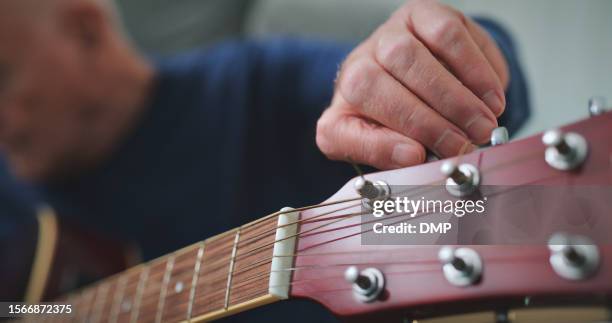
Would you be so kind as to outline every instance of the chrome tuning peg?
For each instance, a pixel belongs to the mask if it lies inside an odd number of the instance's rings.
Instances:
[[[462,164],[458,166],[454,162],[449,160],[444,162],[441,166],[441,172],[447,176],[446,185],[447,190],[452,196],[461,197],[469,195],[476,190],[480,183],[480,174],[477,168],[470,164]]]
[[[571,236],[561,233],[557,233],[550,238],[549,243],[549,248],[551,252],[549,261],[555,272],[560,276],[569,280],[582,280],[587,278],[594,274],[598,267],[600,260],[598,248],[588,238],[581,236]]]
[[[594,96],[596,97],[591,97],[589,100],[588,107],[590,116],[596,116],[605,113],[607,110],[607,103],[606,98],[599,96]]]
[[[365,177],[361,176],[356,179],[354,183],[354,187],[358,194],[363,198],[364,206],[370,206],[371,202],[375,200],[386,199],[391,195],[391,188],[387,183],[383,181],[379,181],[373,182],[364,178]]]
[[[346,281],[352,284],[353,289],[353,293],[356,299],[361,302],[371,302],[378,298],[378,297],[384,289],[385,281],[383,273],[376,268],[367,268],[360,272],[356,266],[350,266],[345,271],[344,275]]]
[[[492,130],[491,137],[490,141],[492,146],[495,146],[505,144],[509,141],[509,135],[507,129],[504,127],[498,127]]]
[[[542,137],[542,142],[548,147],[545,152],[545,161],[552,167],[559,170],[571,170],[581,165],[586,159],[588,151],[588,145],[586,139],[579,134],[571,132],[565,133],[565,134],[559,130],[548,130]]]
[[[475,250],[463,247],[456,249],[449,246],[444,246],[439,252],[438,257],[443,266],[443,272],[447,280],[453,285],[462,287],[475,284],[481,278],[483,270],[483,264],[481,258]]]

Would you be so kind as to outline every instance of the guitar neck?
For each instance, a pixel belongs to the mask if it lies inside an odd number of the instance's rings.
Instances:
[[[62,300],[73,305],[73,314],[87,322],[138,322],[177,322],[186,321],[196,322],[213,320],[251,308],[288,298],[299,213],[290,209],[284,209],[279,212],[138,266],[66,296]]]

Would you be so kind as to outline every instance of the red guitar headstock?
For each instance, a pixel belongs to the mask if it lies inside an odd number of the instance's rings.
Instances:
[[[609,203],[612,195],[605,193],[612,185],[612,113],[607,113],[561,128],[561,133],[548,133],[544,140],[551,148],[547,149],[540,135],[494,147],[482,149],[461,157],[450,159],[456,163],[472,165],[478,175],[474,187],[481,199],[489,193],[484,187],[542,188],[547,191],[561,189],[563,194],[544,197],[533,195],[525,205],[538,207],[531,219],[551,219],[546,228],[539,228],[541,221],[522,229],[531,234],[523,240],[500,237],[513,219],[526,219],[522,210],[509,203],[488,212],[498,219],[490,234],[502,244],[497,245],[475,243],[477,232],[466,226],[463,230],[467,245],[448,248],[438,240],[409,245],[404,244],[388,245],[363,244],[362,237],[364,207],[354,185],[358,178],[352,180],[326,202],[317,207],[302,211],[290,296],[311,299],[323,304],[337,315],[348,318],[398,317],[407,320],[453,313],[481,310],[495,310],[567,302],[593,304],[608,302],[612,292],[612,249],[607,232],[612,227]],[[436,186],[446,193],[447,177],[458,170],[448,166],[441,171],[443,160],[414,167],[365,175],[370,182],[390,185],[392,195],[395,188],[402,185],[429,187]],[[579,188],[589,187],[604,193],[599,196],[590,196],[587,203],[570,210],[560,203],[579,199]],[[557,227],[551,224],[558,219],[570,228],[574,225],[578,233],[568,231],[551,246],[547,243]],[[590,229],[579,228],[566,213],[576,214],[590,225]],[[470,175],[470,169],[459,168],[463,175]],[[455,173],[452,177],[459,181],[466,179]],[[389,221],[394,224],[402,220],[401,216]],[[464,277],[453,280],[453,273],[461,277],[464,269]],[[497,196],[508,196],[505,190]],[[420,192],[417,196],[430,196]],[[576,239],[568,242],[562,238]]]

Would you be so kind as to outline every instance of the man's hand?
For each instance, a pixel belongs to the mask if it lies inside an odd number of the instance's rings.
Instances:
[[[490,36],[474,22],[456,10],[434,1],[410,1],[398,10],[365,41],[350,54],[340,70],[332,103],[319,120],[317,127],[317,145],[330,159],[351,160],[383,169],[404,167],[424,162],[426,147],[441,157],[455,156],[463,149],[472,150],[473,144],[482,144],[488,141],[491,130],[498,126],[496,118],[505,110],[505,89],[509,78],[505,59]]]

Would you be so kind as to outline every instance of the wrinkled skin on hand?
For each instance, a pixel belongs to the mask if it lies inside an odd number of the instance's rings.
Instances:
[[[332,103],[320,118],[317,127],[317,145],[326,156],[335,160],[349,160],[383,169],[394,169],[422,163],[426,158],[425,147],[441,157],[455,156],[462,151],[471,151],[475,145],[488,142],[491,130],[497,127],[497,119],[505,109],[505,90],[509,81],[508,68],[504,57],[492,38],[472,20],[451,7],[429,0],[419,0],[406,3],[347,57],[339,72]]]

